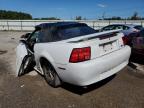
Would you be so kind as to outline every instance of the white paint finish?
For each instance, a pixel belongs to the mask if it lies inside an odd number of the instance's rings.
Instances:
[[[18,75],[18,72],[20,68],[23,58],[28,54],[25,44],[22,43],[18,44],[18,45],[16,49],[16,75]]]
[[[61,41],[56,42],[42,43],[36,43],[34,47],[34,53],[37,69],[41,69],[40,64],[40,58],[43,57],[49,61],[52,64],[59,76],[63,81],[77,85],[82,85],[82,86],[91,84],[101,80],[110,76],[124,68],[127,64],[131,53],[130,47],[126,46],[123,46],[122,39],[123,34],[122,33],[118,33],[115,37],[112,37],[101,40],[99,38],[95,38],[90,40],[85,39],[87,38],[94,37],[105,34],[117,31],[119,30],[114,30],[112,31],[107,31],[99,33],[91,34],[86,36],[82,36]],[[85,61],[86,62],[73,63],[69,63],[69,59],[73,48],[82,48],[84,47],[91,47],[91,60]],[[17,54],[18,64],[22,63],[21,62],[23,57],[27,54],[25,50],[26,50],[24,46],[21,43],[17,48]],[[107,52],[103,52],[101,47],[99,46],[102,44],[108,43],[112,41],[117,41],[118,43],[119,44],[115,44],[116,48]],[[86,40],[85,41],[73,43],[69,43],[67,42],[80,40],[82,39]],[[67,70],[62,70],[58,68],[60,67],[64,68]],[[20,64],[16,67],[19,68]],[[42,74],[42,70],[40,70],[41,72]]]
[[[70,55],[73,49],[74,48],[91,47],[91,59],[93,59],[95,58],[111,52],[115,50],[116,50],[120,49],[122,44],[117,44],[117,49],[114,49],[108,52],[104,52],[104,53],[100,51],[102,49],[98,46],[101,44],[107,43],[111,41],[119,41],[119,39],[121,39],[123,35],[122,33],[118,34],[117,36],[106,39],[100,40],[99,38],[91,39],[93,40],[88,40],[83,42],[73,43],[69,43],[67,42],[75,41],[85,38],[96,37],[96,36],[104,34],[109,33],[116,31],[119,31],[117,30],[112,30],[114,31],[109,31],[98,33],[93,34],[85,36],[77,37],[78,38],[73,38],[66,40],[57,42],[41,43],[36,43],[34,47],[34,52],[35,50],[36,56],[35,54],[36,61],[40,59],[38,58],[42,56],[48,58],[49,58],[50,62],[53,63],[53,62],[61,64],[67,64],[69,61]]]
[[[60,66],[67,69],[65,70],[63,70],[56,68],[59,75],[65,82],[71,83],[73,84],[82,86],[91,84],[101,80],[110,76],[118,72],[125,67],[128,63],[128,62],[130,55],[131,51],[130,47],[126,46],[125,47],[119,50],[103,56],[89,61],[77,63],[70,63],[66,65],[62,65]]]

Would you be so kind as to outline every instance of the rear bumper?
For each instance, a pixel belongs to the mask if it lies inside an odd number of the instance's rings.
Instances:
[[[70,63],[66,65],[64,65],[62,66],[66,69],[65,70],[57,69],[57,71],[61,79],[65,82],[67,82],[75,85],[84,86],[92,84],[104,79],[118,72],[125,67],[128,63],[131,52],[131,50],[129,46],[125,46],[125,47],[121,49],[108,54],[98,58],[84,62],[76,63]]]

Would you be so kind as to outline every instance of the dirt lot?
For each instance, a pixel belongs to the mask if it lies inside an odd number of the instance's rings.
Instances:
[[[1,30],[0,35],[0,108],[144,108],[144,75],[140,73],[138,73],[134,71],[129,67],[127,67],[117,74],[107,79],[93,85],[89,86],[86,88],[77,87],[72,85],[66,84],[65,83],[62,87],[56,88],[51,88],[39,74],[32,76],[34,75],[25,75],[19,78],[15,76],[15,48],[18,42],[19,36],[25,32],[2,32]]]

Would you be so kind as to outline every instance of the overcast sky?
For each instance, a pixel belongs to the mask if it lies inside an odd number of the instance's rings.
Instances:
[[[139,15],[144,17],[144,0],[0,0],[0,10],[9,10],[26,12],[31,14],[34,18],[39,17],[56,17],[64,19],[71,19],[75,17],[76,16],[80,16],[84,17],[88,19],[102,18],[103,14],[106,17],[117,16],[124,17],[124,18],[132,15],[135,11],[139,13]]]

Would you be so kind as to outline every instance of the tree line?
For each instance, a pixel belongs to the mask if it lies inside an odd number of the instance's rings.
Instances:
[[[27,13],[21,12],[12,11],[0,10],[0,19],[5,19],[18,20],[18,19],[21,20],[25,20],[32,19],[32,16],[31,15]]]
[[[12,11],[0,10],[0,19],[4,19],[19,20],[32,20],[30,19],[39,20],[61,20],[61,19],[56,17],[52,17],[38,18],[33,18],[31,14],[26,13],[22,12]],[[144,18],[140,17],[138,13],[139,12],[134,12],[133,15],[127,18],[123,18],[118,16],[109,17],[105,17],[103,14],[102,18],[99,18],[99,20],[144,20]],[[77,16],[72,19],[74,20],[86,20],[88,19],[81,17],[83,16]]]
[[[45,18],[32,18],[35,20],[60,20],[60,18],[54,17],[49,17]]]
[[[134,12],[133,15],[127,18],[123,18],[118,16],[114,16],[110,18],[104,18],[104,20],[144,20],[144,17],[140,17],[138,13],[139,12]]]

